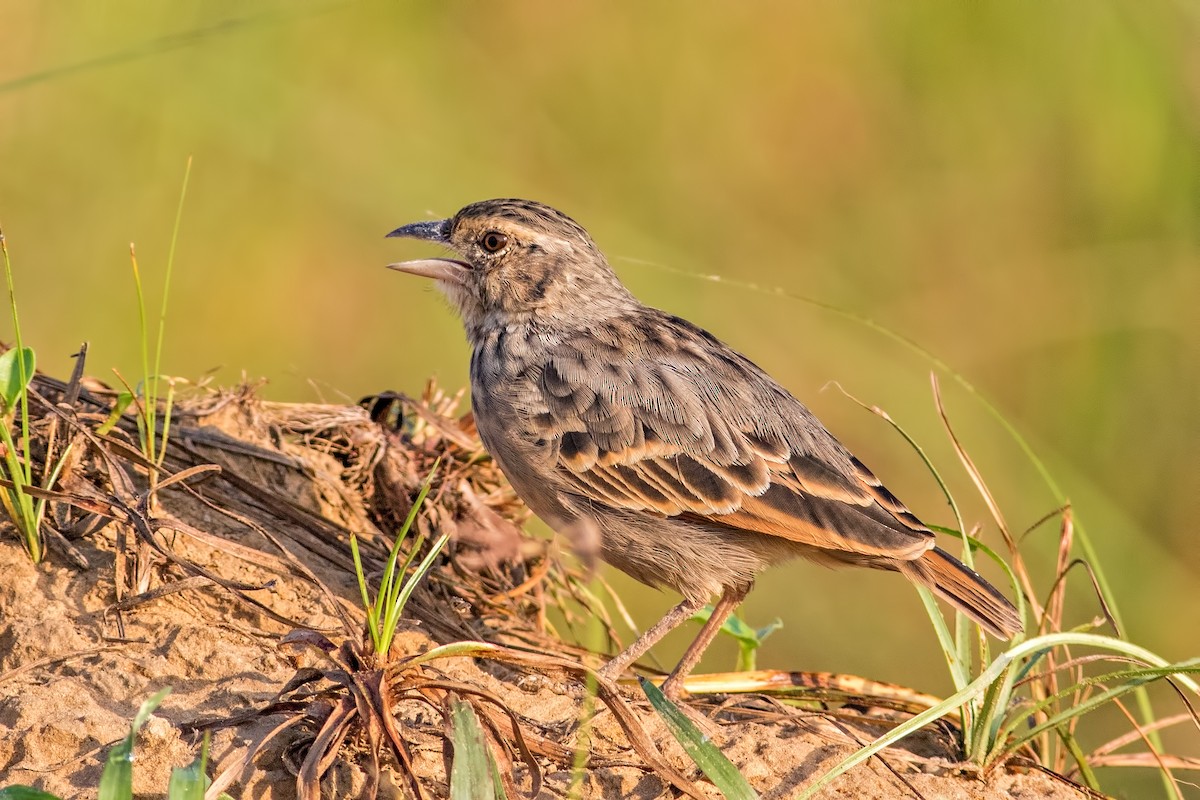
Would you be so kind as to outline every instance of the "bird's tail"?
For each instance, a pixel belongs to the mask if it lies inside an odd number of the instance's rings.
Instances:
[[[995,588],[974,571],[938,547],[934,547],[912,561],[900,561],[897,565],[902,573],[915,582],[925,586],[978,623],[998,639],[1009,639],[1024,628],[1015,606]]]

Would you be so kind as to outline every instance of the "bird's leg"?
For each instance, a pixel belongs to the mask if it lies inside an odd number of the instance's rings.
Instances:
[[[600,676],[609,680],[616,680],[640,657],[664,636],[691,616],[705,604],[703,600],[685,598],[656,624],[647,630],[627,648],[609,661],[599,672]]]
[[[709,617],[692,643],[662,686],[663,693],[671,700],[677,700],[682,692],[683,682],[698,663],[726,620],[742,601],[750,590],[752,584],[744,584],[736,587],[727,587]]]

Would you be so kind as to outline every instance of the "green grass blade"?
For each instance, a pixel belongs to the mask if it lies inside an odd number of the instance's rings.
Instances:
[[[178,236],[193,160],[192,156],[188,156],[169,248],[165,274],[155,352],[154,374],[156,383],[160,374],[161,360],[170,286]]]
[[[397,622],[413,591],[430,569],[449,539],[449,534],[443,534],[432,546],[425,557],[405,582],[395,604]]]
[[[915,585],[926,612],[934,629],[936,637],[951,674],[956,689],[960,689],[968,684],[970,679],[968,666],[962,663],[958,654],[956,641],[940,609],[932,592],[924,586]]]
[[[4,256],[4,270],[8,293],[8,307],[12,313],[12,331],[16,344],[4,355],[10,360],[10,379],[5,380],[4,395],[4,407],[0,424],[5,427],[6,462],[8,475],[17,488],[6,496],[4,505],[17,527],[30,559],[35,564],[43,559],[42,532],[34,508],[34,502],[22,489],[34,482],[34,462],[29,453],[29,382],[34,379],[35,367],[34,351],[26,347],[20,333],[20,316],[17,312],[17,291],[14,287],[12,275],[12,260],[8,255],[8,244],[4,236],[4,230],[0,230],[0,250]],[[18,405],[20,405],[20,452],[24,458],[18,460],[7,428]]]
[[[374,604],[371,602],[366,578],[357,541],[357,536],[351,531],[349,541],[354,569],[360,592],[363,608],[366,614],[368,631],[374,648],[378,652],[380,642],[379,637],[379,626]]]
[[[172,690],[167,686],[142,703],[130,727],[130,731],[126,738],[115,746],[110,752],[101,777],[98,794],[98,800],[129,800],[132,796],[132,770],[134,745],[137,734],[153,712]]]
[[[30,348],[14,347],[0,354],[0,400],[3,404],[0,408],[0,412],[7,416],[19,403],[21,397],[26,391],[35,371],[36,360],[34,351]]]
[[[1087,678],[1042,700],[1020,707],[1017,715],[1002,727],[1002,736],[1013,735],[1012,748],[1068,721],[1094,710],[1115,699],[1148,683],[1168,677],[1176,677],[1189,674],[1200,674],[1200,658],[1162,666],[1120,670],[1106,674]],[[1038,725],[1025,726],[1026,718],[1034,712],[1053,707],[1056,703],[1074,694],[1083,687],[1110,684],[1116,681],[1123,681],[1120,685],[1110,687],[1080,702],[1071,704]]]
[[[135,245],[130,242],[130,256],[138,305],[140,344],[143,378],[143,390],[142,417],[138,418],[143,450],[149,460],[155,461],[154,444],[155,416],[156,412],[155,399],[150,385],[149,336],[144,291],[137,259]]]
[[[44,477],[41,489],[50,491],[59,477],[73,448],[73,442],[65,447],[52,467]],[[41,525],[48,500],[40,497],[34,504],[33,521],[40,535]]]
[[[1025,679],[1032,670],[1052,651],[1049,647],[1031,655],[1017,672],[1015,678],[1019,681]]]
[[[435,462],[434,467],[423,484],[410,510],[393,543],[383,570],[380,587],[377,596],[377,603],[384,611],[386,620],[386,609],[390,608],[400,589],[399,584],[403,575],[401,569],[397,569],[401,542],[406,539],[430,490],[433,477],[439,462]],[[410,550],[404,564],[410,564],[416,549],[415,544]]]
[[[4,507],[16,527],[33,563],[40,562],[44,553],[38,514],[32,498],[23,488],[33,483],[28,423],[28,386],[33,376],[35,359],[33,351],[28,348],[14,347],[0,356],[6,373],[3,377],[4,385],[3,409],[0,418],[1,433],[5,447],[4,465],[7,473],[14,486],[5,493]],[[21,409],[20,444],[19,459],[17,445],[13,442],[9,429],[18,405]]]
[[[990,755],[1003,745],[1001,729],[1005,714],[1011,705],[1014,686],[1019,679],[1020,670],[1012,669],[1004,672],[1001,680],[993,683],[991,689],[985,696],[984,701],[975,720],[976,733],[973,739],[974,749],[967,752],[968,759],[980,763],[985,763]]]
[[[410,544],[407,555],[398,566],[393,565],[389,573],[385,592],[382,587],[377,602],[383,616],[383,627],[387,626],[390,615],[390,611],[399,601],[399,596],[403,590],[404,578],[427,541],[427,537],[423,534],[419,534],[415,540]],[[409,530],[405,526],[398,535],[392,546],[392,552],[398,557],[402,543],[407,537]]]
[[[62,800],[58,796],[27,786],[11,786],[0,790],[0,800]]]
[[[1090,788],[1099,791],[1099,782],[1092,768],[1087,759],[1087,755],[1083,750],[1078,741],[1069,731],[1060,729],[1059,735],[1067,751],[1075,762],[1079,770],[1082,782]],[[1163,778],[1170,779],[1168,774],[1164,774]]]
[[[199,756],[189,765],[173,769],[169,781],[167,795],[167,800],[203,800],[204,794],[210,783],[206,773],[211,734],[206,731]]]
[[[596,714],[596,700],[599,689],[597,675],[589,669],[584,676],[584,693],[577,721],[570,771],[571,778],[566,793],[566,800],[578,800],[582,798],[588,773],[586,769],[592,747]],[[593,615],[588,618],[581,644],[594,652],[602,652],[606,646],[608,625],[599,615]]]
[[[444,541],[432,550],[426,560],[426,564],[406,583],[404,579],[406,570],[423,542],[423,537],[413,544],[402,568],[397,569],[397,561],[401,543],[407,536],[421,508],[431,489],[434,477],[440,464],[440,457],[432,467],[421,488],[391,549],[381,582],[381,587],[377,597],[378,612],[382,617],[378,655],[386,658],[389,651],[394,633],[405,604],[415,584],[429,567]]]
[[[24,358],[17,359],[17,370],[22,388],[18,396],[21,409],[21,440],[24,457],[24,481],[27,486],[32,483],[32,460],[29,455],[28,393],[26,389],[34,374],[31,368],[27,368]],[[14,328],[15,350],[20,353],[25,353],[16,299],[12,267],[6,241],[2,229],[0,229],[0,249],[2,253],[11,313]],[[29,351],[31,359],[33,351]]]
[[[483,729],[471,705],[463,700],[453,700],[451,704],[451,742],[454,752],[450,778],[450,800],[485,800],[497,798],[490,754]]]
[[[31,496],[24,491],[23,469],[17,457],[17,449],[10,432],[8,418],[0,418],[0,440],[4,447],[4,469],[0,471],[6,473],[14,485],[12,489],[0,490],[0,499],[6,513],[17,528],[21,539],[33,563],[40,563],[43,553],[40,530],[36,523]]]
[[[96,433],[101,436],[107,435],[115,426],[127,409],[133,403],[134,398],[131,392],[125,391],[118,394],[113,408],[108,417],[101,426],[96,429]]]
[[[648,699],[665,723],[670,732],[701,771],[706,775],[728,800],[756,800],[758,795],[738,769],[662,692],[657,686],[639,676],[639,682]]]
[[[167,388],[166,399],[164,405],[162,431],[161,431],[158,459],[156,463],[160,468],[165,461],[167,446],[169,439],[174,403],[175,391],[174,378],[167,380]]]

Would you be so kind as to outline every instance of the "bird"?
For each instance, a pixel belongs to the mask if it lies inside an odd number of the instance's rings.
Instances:
[[[388,268],[432,279],[461,318],[471,350],[470,381],[472,411],[482,443],[528,508],[571,543],[585,563],[599,558],[647,585],[678,591],[683,600],[598,671],[601,678],[616,681],[662,638],[718,597],[707,620],[661,688],[673,700],[685,694],[684,681],[762,570],[799,556],[829,566],[853,565],[896,572],[952,604],[997,638],[1008,639],[1023,629],[1015,607],[985,579],[935,544],[934,534],[791,393],[745,356],[688,320],[642,304],[623,284],[587,231],[564,213],[536,201],[495,198],[469,204],[449,218],[408,223],[386,235],[439,244],[451,255],[389,264]]]

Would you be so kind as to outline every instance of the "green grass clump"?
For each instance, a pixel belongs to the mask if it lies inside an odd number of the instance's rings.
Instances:
[[[174,400],[175,379],[164,377],[161,368],[169,295],[179,231],[192,163],[189,156],[186,166],[169,247],[151,369],[149,324],[143,284],[134,246],[130,244],[130,257],[138,305],[142,378],[137,387],[128,387],[119,397],[108,427],[115,423],[116,417],[132,404],[136,403],[139,412],[137,416],[140,447],[147,460],[156,467],[149,475],[152,487],[157,478],[157,468],[161,468],[169,441],[171,418]],[[160,432],[159,406],[161,401],[163,406]]]
[[[810,797],[843,773],[925,725],[957,712],[963,757],[986,771],[1008,760],[1041,766],[1060,774],[1075,775],[1092,790],[1101,790],[1094,763],[1130,736],[1125,736],[1086,753],[1076,733],[1082,716],[1111,704],[1117,706],[1134,727],[1136,737],[1148,746],[1147,758],[1131,762],[1159,769],[1168,798],[1182,795],[1156,735],[1166,726],[1190,721],[1200,728],[1200,715],[1195,712],[1200,686],[1192,676],[1200,674],[1200,657],[1173,663],[1121,637],[1113,603],[1094,560],[1072,561],[1070,554],[1077,532],[1069,505],[1059,510],[1062,520],[1056,576],[1044,602],[1040,598],[1017,544],[987,484],[950,426],[935,377],[933,382],[936,405],[959,459],[989,509],[1009,551],[1011,563],[967,533],[956,499],[921,447],[883,411],[870,409],[888,421],[916,450],[943,491],[957,521],[959,529],[935,528],[963,540],[962,560],[970,566],[977,551],[996,562],[1007,575],[1028,633],[1017,634],[1007,650],[992,659],[987,638],[966,616],[956,611],[953,630],[928,590],[918,586],[957,691],[853,754],[805,789],[802,798]],[[1065,577],[1078,564],[1087,570],[1104,615],[1075,629],[1064,630]],[[1156,721],[1145,692],[1148,684],[1169,681],[1189,711],[1164,722]],[[1141,722],[1123,705],[1125,696],[1132,694],[1143,710]],[[1110,622],[1117,636],[1090,632]],[[1089,655],[1075,657],[1071,648],[1088,648]]]
[[[422,560],[409,575],[410,568],[426,542],[424,534],[419,535],[401,564],[399,559],[403,545],[430,490],[439,462],[435,462],[392,545],[381,578],[380,585],[372,601],[361,559],[356,536],[351,533],[350,544],[356,575],[367,620],[367,631],[375,658],[381,665],[388,661],[396,629],[411,593],[431,567],[450,537],[444,533],[438,538]]]
[[[395,658],[392,650],[398,625],[411,594],[428,573],[450,537],[444,533],[428,546],[425,533],[411,539],[409,534],[427,498],[441,460],[437,460],[423,482],[388,553],[377,590],[370,589],[356,535],[350,534],[351,553],[366,620],[361,628],[344,617],[346,639],[339,645],[317,630],[298,629],[284,637],[282,644],[309,648],[327,664],[317,679],[308,674],[295,687],[322,679],[335,685],[314,704],[310,695],[288,710],[291,719],[253,743],[241,761],[228,767],[215,779],[219,788],[228,784],[241,766],[286,727],[301,723],[315,732],[300,748],[305,753],[296,774],[296,795],[302,800],[318,800],[323,794],[321,780],[347,740],[362,737],[367,778],[360,796],[369,800],[377,796],[382,781],[381,760],[390,754],[415,797],[426,797],[413,767],[413,755],[393,712],[397,702],[419,696],[445,716],[454,756],[451,779],[451,797],[504,797],[503,789],[493,792],[500,779],[486,747],[486,736],[472,710],[450,695],[464,691],[462,686],[424,679],[417,673],[405,671],[404,660]],[[425,556],[415,563],[423,549]]]
[[[0,466],[0,477],[10,483],[0,491],[0,501],[6,514],[15,527],[26,551],[33,563],[39,563],[45,555],[44,540],[41,529],[46,506],[45,498],[34,498],[27,488],[35,486],[30,445],[29,414],[29,389],[36,370],[35,352],[23,344],[15,293],[12,267],[5,237],[0,229],[0,244],[16,345],[0,355],[0,441],[5,449]],[[69,444],[44,472],[41,488],[48,490],[54,485],[71,449]],[[12,430],[20,416],[19,444],[14,440]]]

